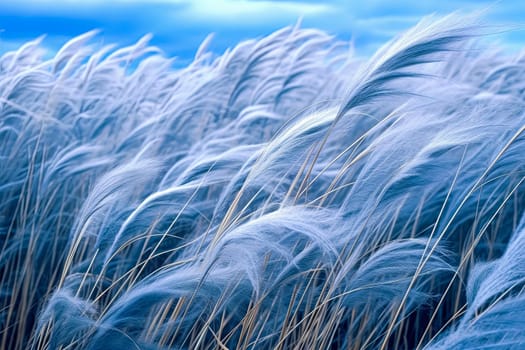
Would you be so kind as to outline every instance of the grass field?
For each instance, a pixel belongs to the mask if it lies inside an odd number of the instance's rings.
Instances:
[[[453,15],[442,18],[427,17],[365,60],[354,55],[352,47],[319,30],[290,26],[259,40],[245,41],[218,56],[208,51],[206,40],[187,67],[179,69],[145,38],[132,47],[100,46],[93,31],[72,39],[49,60],[36,40],[0,57],[0,349],[462,349],[525,349],[525,77],[525,56],[500,51],[486,40],[492,29],[474,16]]]

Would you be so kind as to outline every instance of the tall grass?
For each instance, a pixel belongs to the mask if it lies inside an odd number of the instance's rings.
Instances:
[[[207,51],[205,41],[190,65],[179,70],[144,38],[130,48],[100,47],[94,31],[71,40],[52,59],[43,59],[39,39],[0,57],[0,349],[519,349],[525,347],[523,324],[525,317],[525,185],[525,58],[507,55],[478,42],[485,29],[475,18],[453,15],[439,19],[430,17],[386,45],[368,60],[357,59],[350,46],[318,30],[287,27],[259,40],[244,41],[218,58]]]

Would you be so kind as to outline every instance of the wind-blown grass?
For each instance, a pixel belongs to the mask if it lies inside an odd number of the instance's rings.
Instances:
[[[427,18],[365,60],[354,58],[350,46],[318,30],[288,27],[259,40],[245,41],[217,58],[207,51],[205,41],[188,68],[178,69],[144,38],[132,47],[96,46],[96,31],[71,40],[52,59],[43,59],[38,39],[0,57],[0,349],[519,349],[525,347],[522,321],[525,317],[525,185],[525,58],[498,52],[477,41],[485,29],[472,18],[453,15],[441,19]]]

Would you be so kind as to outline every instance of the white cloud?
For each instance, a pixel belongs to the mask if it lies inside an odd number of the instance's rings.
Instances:
[[[185,10],[187,16],[193,20],[200,20],[226,23],[234,20],[236,25],[250,23],[257,24],[270,21],[284,19],[295,19],[300,16],[314,16],[326,14],[334,10],[333,5],[325,4],[316,4],[292,1],[258,1],[236,0],[202,0],[198,1],[187,2],[188,6]]]

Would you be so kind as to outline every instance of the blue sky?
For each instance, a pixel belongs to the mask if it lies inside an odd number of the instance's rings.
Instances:
[[[435,1],[423,0],[330,0],[322,1],[300,0],[143,0],[0,0],[0,53],[14,48],[26,41],[47,33],[44,44],[53,52],[69,38],[95,28],[103,30],[98,37],[105,42],[131,44],[147,32],[155,35],[152,43],[160,47],[170,56],[178,56],[181,63],[190,60],[202,40],[212,31],[215,35],[210,48],[218,53],[244,39],[263,36],[279,28],[296,22],[300,16],[304,27],[321,28],[346,40],[353,39],[358,53],[368,55],[394,35],[416,23],[422,16],[433,13],[444,14],[457,10],[468,12],[487,8],[486,21],[491,24],[509,24],[525,27],[525,1],[511,0],[490,1],[484,0]],[[499,38],[506,46],[513,48],[525,47],[525,30],[512,30]]]

